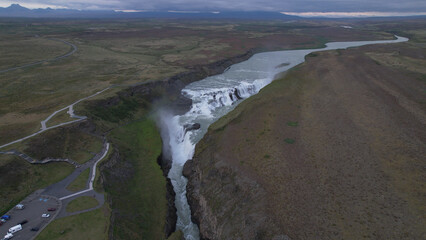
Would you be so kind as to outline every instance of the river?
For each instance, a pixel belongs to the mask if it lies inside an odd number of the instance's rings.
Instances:
[[[192,159],[196,145],[201,138],[205,135],[209,126],[218,119],[228,113],[243,100],[257,93],[264,87],[273,81],[275,75],[279,73],[287,70],[301,63],[303,63],[306,55],[313,52],[338,49],[343,49],[365,45],[374,44],[395,43],[408,41],[407,38],[396,36],[397,40],[367,41],[343,42],[335,42],[327,43],[325,48],[319,49],[288,50],[284,51],[267,52],[255,54],[249,59],[243,62],[231,66],[224,73],[206,78],[188,85],[182,90],[182,94],[193,101],[190,111],[183,115],[172,116],[164,114],[161,121],[165,123],[163,129],[169,135],[168,137],[171,157],[173,162],[169,173],[176,195],[175,203],[178,217],[177,228],[183,231],[186,240],[199,240],[199,230],[196,224],[191,221],[191,215],[190,208],[187,201],[186,194],[187,179],[182,176],[182,172],[183,166],[187,160]],[[198,130],[186,131],[184,126],[190,124],[198,123],[202,126]]]

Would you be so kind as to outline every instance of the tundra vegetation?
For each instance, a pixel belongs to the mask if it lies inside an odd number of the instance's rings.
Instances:
[[[82,98],[109,87],[107,91],[75,106],[76,114],[89,117],[85,121],[50,130],[22,142],[0,150],[16,149],[37,159],[49,158],[68,158],[80,163],[87,161],[102,148],[102,138],[106,137],[112,145],[112,151],[100,165],[100,172],[95,187],[106,194],[107,202],[103,208],[77,215],[55,220],[40,234],[39,239],[104,239],[108,236],[114,239],[166,239],[166,218],[168,209],[166,195],[166,180],[157,160],[161,153],[162,141],[152,116],[157,105],[170,103],[178,98],[179,86],[200,79],[184,77],[187,72],[203,72],[195,76],[202,77],[214,73],[215,66],[222,65],[224,60],[263,51],[321,47],[328,41],[391,39],[396,32],[415,40],[404,45],[406,50],[395,53],[389,50],[376,50],[372,48],[362,56],[373,61],[375,65],[401,71],[415,72],[423,66],[414,52],[424,48],[424,23],[418,20],[407,20],[394,24],[384,21],[350,21],[354,29],[343,29],[339,21],[312,21],[302,20],[294,22],[273,21],[179,20],[60,20],[30,19],[0,19],[0,70],[61,55],[71,50],[70,46],[52,39],[61,39],[77,45],[78,49],[73,55],[63,59],[0,74],[0,145],[10,142],[40,130],[40,122],[54,112]],[[72,172],[74,166],[64,163],[52,163],[44,165],[34,165],[14,156],[0,155],[0,210],[4,212],[34,190],[45,187],[62,179]],[[300,140],[295,132],[303,126],[303,121],[295,116],[281,120],[281,125],[289,129],[280,138],[296,140],[291,144],[285,144],[287,149],[298,145]],[[71,120],[64,111],[48,121],[47,126]],[[263,126],[253,137],[267,142],[271,127]],[[267,162],[275,161],[275,153],[268,148],[258,155]],[[168,80],[177,80],[176,91],[171,94],[163,85],[154,83],[164,83]],[[287,100],[286,106],[303,106],[298,96]],[[176,232],[169,237],[179,240],[181,233]],[[274,115],[268,115],[267,123],[274,121]],[[249,167],[251,163],[248,159],[240,161]],[[227,124],[222,124],[222,132],[227,131]],[[412,74],[417,77],[424,80],[424,75]],[[256,141],[252,137],[245,140]]]
[[[426,223],[424,179],[426,175],[424,158],[426,149],[425,142],[426,88],[424,76],[426,50],[425,21],[414,24],[395,23],[367,24],[364,28],[387,29],[411,38],[409,42],[384,45],[373,45],[336,51],[320,52],[307,56],[306,62],[296,67],[239,105],[231,112],[210,126],[209,131],[196,148],[194,160],[187,163],[184,171],[189,178],[189,198],[195,218],[199,222],[202,237],[210,239],[272,239],[286,237],[293,239],[324,239],[328,238],[347,239],[420,239],[425,235]]]
[[[77,212],[85,210],[96,207],[99,203],[98,202],[94,197],[88,196],[81,196],[71,201],[66,207],[67,212]]]

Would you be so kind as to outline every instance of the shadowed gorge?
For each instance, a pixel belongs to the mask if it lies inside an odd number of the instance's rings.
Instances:
[[[307,56],[307,62],[290,71],[287,75],[273,82],[210,127],[208,132],[196,147],[194,158],[185,165],[184,173],[189,179],[187,190],[194,220],[199,224],[202,237],[206,239],[317,239],[335,238],[340,239],[420,239],[425,234],[424,187],[424,156],[426,152],[424,129],[425,125],[425,83],[421,79],[421,74],[411,70],[400,70],[377,63],[367,53],[385,53],[397,50],[403,55],[409,54],[411,48],[424,42],[424,38],[420,42],[389,45],[368,46],[340,51],[321,52]],[[423,48],[416,59],[422,59],[425,53]]]
[[[0,213],[12,216],[0,224],[0,237],[10,238],[8,230],[21,221],[22,230],[13,233],[13,239],[157,239],[161,240],[244,239],[421,239],[425,235],[425,156],[426,28],[424,18],[350,19],[307,19],[287,16],[277,12],[216,12],[198,13],[162,12],[148,13],[159,18],[137,18],[147,12],[110,12],[115,18],[102,18],[103,11],[92,18],[79,18],[97,11],[57,9],[25,9],[17,4],[7,8],[0,8],[0,12],[13,10],[19,13],[50,14],[48,18],[0,18]],[[65,17],[74,12],[80,12],[72,19]],[[49,18],[62,13],[66,14],[60,19]]]
[[[340,42],[326,43],[327,48],[319,49],[293,50],[287,51],[268,52],[256,54],[246,61],[231,66],[224,73],[206,78],[189,84],[182,90],[183,94],[192,100],[192,107],[186,114],[173,116],[165,113],[161,117],[163,131],[169,135],[163,134],[166,146],[170,148],[170,154],[172,163],[169,175],[176,194],[175,203],[177,210],[177,228],[182,230],[186,239],[199,239],[198,227],[190,220],[191,211],[187,199],[186,192],[187,181],[182,175],[182,170],[185,163],[193,157],[195,145],[202,138],[210,124],[230,111],[244,99],[256,94],[271,82],[276,74],[303,62],[306,55],[318,55],[318,52],[333,49],[342,49],[370,44],[387,44],[407,41],[407,39],[398,36],[396,40],[382,41]],[[213,229],[211,237],[204,233],[202,237],[213,238],[219,237],[217,229]],[[276,67],[274,65],[280,62],[287,62]],[[285,139],[289,143],[293,143],[294,139]],[[249,234],[244,238],[254,237]],[[290,126],[297,126],[292,122]],[[209,219],[207,224],[212,224]]]

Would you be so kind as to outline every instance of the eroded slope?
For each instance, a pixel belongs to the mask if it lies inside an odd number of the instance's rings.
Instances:
[[[185,173],[189,178],[188,196],[195,219],[204,238],[213,239],[284,239],[288,236],[293,239],[419,239],[425,236],[425,168],[424,157],[426,153],[425,134],[425,95],[426,85],[422,74],[410,68],[403,68],[381,63],[369,57],[372,52],[378,54],[398,52],[411,58],[422,60],[426,54],[425,49],[417,48],[417,54],[410,54],[414,44],[398,44],[393,46],[387,45],[321,53],[308,57],[307,62],[265,88],[260,93],[241,104],[235,110],[213,125],[203,140],[199,143],[193,160],[186,165]]]

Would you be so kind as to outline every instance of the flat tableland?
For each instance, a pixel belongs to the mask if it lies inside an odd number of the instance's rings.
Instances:
[[[379,31],[351,30],[341,28],[338,22],[319,23],[305,21],[293,22],[256,22],[202,21],[130,20],[82,20],[78,21],[64,20],[51,21],[45,20],[20,20],[0,19],[0,47],[6,51],[0,55],[0,70],[62,55],[71,50],[71,46],[51,39],[61,39],[76,45],[78,49],[73,55],[58,61],[47,62],[39,65],[7,72],[0,74],[0,140],[0,145],[25,136],[36,131],[40,128],[39,122],[55,111],[70,104],[75,101],[112,85],[127,85],[151,81],[159,81],[188,70],[195,66],[210,63],[246,53],[249,49],[264,50],[276,50],[280,49],[321,47],[327,41],[387,39],[392,38],[391,34]],[[59,118],[66,121],[66,115]]]
[[[254,52],[295,48],[309,48],[322,47],[325,42],[334,41],[392,39],[394,32],[385,32],[396,27],[385,23],[351,22],[353,29],[341,28],[347,22],[325,21],[300,21],[292,22],[270,21],[230,21],[108,20],[57,20],[53,21],[37,19],[22,20],[0,19],[0,46],[10,49],[0,56],[0,70],[62,55],[71,50],[70,46],[51,39],[62,39],[76,45],[78,49],[73,55],[63,59],[0,74],[0,145],[23,137],[40,129],[40,122],[52,113],[82,98],[113,85],[115,87],[94,98],[100,100],[113,96],[130,85],[163,80],[183,72],[192,70],[197,66],[216,62],[247,53],[250,49]],[[88,104],[76,105],[77,112],[91,112],[97,119],[93,122],[87,122],[48,131],[13,147],[35,157],[70,157],[83,163],[101,148],[101,140],[88,133],[92,127],[106,126],[110,130],[106,136],[115,149],[101,165],[100,181],[105,189],[112,212],[107,207],[91,212],[54,221],[41,235],[39,239],[70,239],[79,238],[83,232],[92,239],[105,238],[108,233],[116,239],[136,239],[141,232],[156,239],[164,237],[165,216],[167,211],[166,182],[157,163],[157,158],[161,152],[161,140],[154,123],[147,117],[151,104],[144,105],[129,96],[124,101],[121,97],[117,103],[97,106],[95,100]],[[14,205],[28,193],[61,179],[71,172],[73,167],[64,163],[33,166],[21,159],[0,155],[0,171],[4,173],[2,180],[13,185],[0,184],[0,192],[7,193],[14,191],[16,195],[8,195],[1,206],[1,211]],[[366,53],[380,65],[393,65],[395,55],[377,55],[377,51],[370,51]],[[283,126],[292,121],[290,129],[298,129],[303,123],[296,117],[281,122]],[[417,20],[397,25],[395,32],[401,32],[405,27],[419,25]],[[51,120],[53,125],[70,119],[63,112]],[[274,161],[274,153],[266,151],[261,153],[261,157],[270,161]],[[296,141],[285,146],[297,146],[300,140],[293,135],[284,137]],[[81,224],[87,219],[93,219],[93,226]],[[418,65],[412,63],[409,67],[419,69]],[[404,57],[402,67],[407,65]]]

